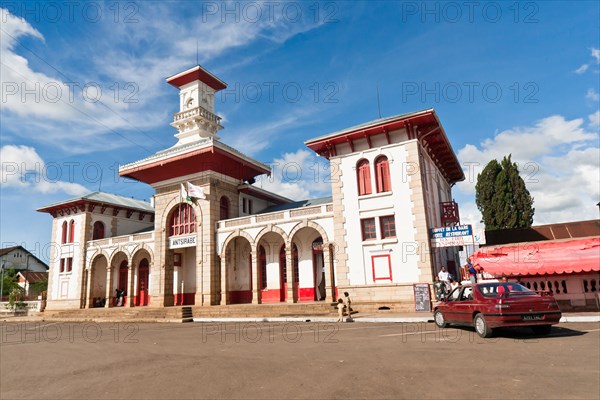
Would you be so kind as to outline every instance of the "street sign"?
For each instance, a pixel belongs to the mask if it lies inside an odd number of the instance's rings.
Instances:
[[[474,240],[472,226],[470,225],[457,225],[446,227],[434,228],[430,230],[430,234],[432,247],[442,247],[463,246],[473,244]]]

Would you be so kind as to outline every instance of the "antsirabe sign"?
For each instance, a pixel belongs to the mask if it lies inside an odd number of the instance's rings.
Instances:
[[[472,244],[473,240],[473,231],[471,225],[459,225],[455,226],[435,228],[430,230],[431,238],[432,247],[441,247],[462,246]]]
[[[169,238],[169,248],[172,249],[188,247],[191,247],[196,245],[196,234],[192,234],[192,235],[172,237]]]

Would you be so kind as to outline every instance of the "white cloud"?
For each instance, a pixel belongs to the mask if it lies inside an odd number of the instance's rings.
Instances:
[[[591,49],[591,53],[592,57],[596,60],[596,63],[600,64],[600,49],[592,48]]]
[[[80,184],[60,180],[60,177],[69,174],[60,165],[54,164],[49,167],[38,154],[34,148],[26,146],[5,145],[0,148],[1,170],[1,179],[0,186],[3,188],[17,188],[25,191],[45,194],[61,192],[75,196],[82,195],[90,191]],[[63,166],[68,170],[68,166]]]
[[[17,17],[2,9],[1,65],[2,91],[6,96],[2,109],[4,135],[20,136],[57,146],[66,153],[91,152],[154,142],[161,148],[167,145],[142,132],[168,124],[170,118],[160,97],[165,94],[177,94],[163,81],[166,77],[192,66],[198,54],[200,63],[216,58],[230,50],[260,42],[276,46],[295,35],[318,27],[321,23],[307,20],[294,23],[284,20],[280,12],[275,18],[255,22],[242,18],[238,21],[231,17],[223,24],[220,13],[205,20],[197,5],[189,4],[174,8],[170,5],[157,3],[151,7],[141,7],[136,15],[137,23],[114,23],[111,18],[105,18],[95,24],[90,24],[82,36],[69,38],[71,47],[81,49],[74,53],[65,48],[64,57],[54,62],[57,71],[54,76],[38,71],[30,61],[35,56],[17,45],[26,37],[44,41],[43,35],[25,20]],[[101,102],[93,103],[84,99],[81,89],[85,84],[96,84],[102,89]],[[126,102],[124,97],[132,92],[123,86],[133,84],[134,102]],[[39,59],[51,57],[44,52],[57,49],[44,48],[37,51]],[[37,89],[37,94],[24,95],[23,89]],[[114,83],[120,84],[119,96],[115,95]],[[68,81],[77,82],[78,86],[70,90]],[[45,135],[36,134],[41,125]],[[60,88],[61,96],[56,94]]]
[[[512,154],[512,160],[518,163],[520,172],[534,200],[535,214],[533,223],[538,224],[579,220],[597,218],[597,204],[600,194],[600,150],[598,146],[599,134],[585,131],[583,119],[566,120],[563,116],[552,116],[538,121],[532,126],[518,127],[503,131],[477,145],[468,144],[458,151],[458,157],[465,170],[466,180],[456,186],[463,198],[461,206],[461,219],[468,223],[479,223],[481,216],[474,203],[475,187],[477,176],[491,159],[501,160],[505,155]],[[475,166],[470,171],[467,163]],[[590,115],[590,121],[594,121]]]
[[[255,185],[264,189],[291,199],[296,201],[327,196],[330,196],[331,186],[329,168],[329,163],[326,159],[319,157],[311,151],[304,149],[300,149],[295,152],[283,154],[281,158],[276,159],[271,163],[272,169],[272,173],[270,177],[260,176]]]
[[[588,116],[590,122],[590,126],[593,128],[597,129],[600,128],[600,110],[598,110]]]
[[[586,94],[586,99],[593,101],[600,101],[600,94],[596,92],[593,88],[589,88]]]
[[[574,71],[578,74],[582,74],[585,73],[588,69],[589,68],[589,64],[584,64]]]

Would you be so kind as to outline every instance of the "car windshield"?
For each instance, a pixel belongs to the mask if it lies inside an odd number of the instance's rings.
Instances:
[[[481,294],[486,297],[495,297],[501,294],[505,293],[509,293],[512,295],[520,295],[524,296],[531,295],[535,295],[535,292],[532,291],[518,283],[508,282],[500,282],[496,283],[490,283],[482,284],[478,285],[478,289]]]

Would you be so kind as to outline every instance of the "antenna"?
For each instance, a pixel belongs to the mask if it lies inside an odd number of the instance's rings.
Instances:
[[[379,88],[378,83],[376,84],[377,96],[378,110],[379,118],[383,117],[381,115],[380,99]]]
[[[98,189],[99,192],[101,192],[101,187],[103,176],[103,168],[101,168],[100,171],[101,172],[100,177]]]
[[[199,65],[199,42],[197,38],[197,61],[196,65]]]

